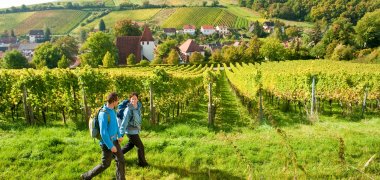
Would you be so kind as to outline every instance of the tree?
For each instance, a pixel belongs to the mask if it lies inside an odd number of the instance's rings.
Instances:
[[[70,65],[71,61],[64,55],[62,57],[58,62],[58,68],[68,68]]]
[[[379,46],[380,44],[380,9],[376,10],[377,11],[367,13],[360,19],[355,27],[356,35],[357,33],[356,40],[357,44],[362,47],[370,47],[370,48]]]
[[[4,56],[1,62],[1,66],[4,68],[9,69],[17,69],[26,68],[28,67],[28,63],[27,59],[18,51],[16,50],[10,50],[12,51],[7,51]]]
[[[197,52],[193,52],[190,57],[189,60],[189,62],[193,64],[197,64],[203,62],[204,57],[203,56],[201,53]]]
[[[53,45],[55,45],[60,48],[60,49],[65,56],[70,59],[73,60],[73,59],[78,53],[78,43],[74,37],[70,36],[64,36],[59,38],[53,42]]]
[[[44,33],[44,37],[45,41],[50,41],[51,35],[51,33],[50,28],[46,27]]]
[[[217,0],[213,0],[212,5],[210,6],[215,7],[217,7],[219,5],[219,1]]]
[[[11,29],[11,37],[16,37],[13,29]]]
[[[73,9],[74,6],[73,6],[72,2],[67,2],[65,6],[66,9]]]
[[[286,51],[284,47],[278,39],[272,38],[268,38],[265,43],[261,46],[260,50],[260,54],[266,59],[270,61],[277,61],[284,60],[286,56]]]
[[[85,42],[87,38],[87,32],[86,31],[82,29],[80,32],[80,40],[81,42]]]
[[[288,38],[300,37],[302,32],[301,31],[298,27],[294,26],[290,26],[292,27],[289,27],[285,29],[285,33]]]
[[[310,51],[310,54],[315,57],[318,58],[323,58],[325,56],[326,52],[326,45],[322,42],[317,43]]]
[[[211,62],[216,63],[224,62],[223,61],[223,56],[221,50],[218,49],[214,51],[211,56]]]
[[[127,58],[127,65],[134,65],[136,62],[136,56],[134,54],[130,54]]]
[[[319,22],[316,22],[313,27],[310,33],[309,33],[311,41],[315,44],[316,44],[322,39],[323,35],[320,24]]]
[[[116,60],[112,54],[108,51],[107,52],[104,57],[102,63],[103,61],[103,66],[106,67],[110,67],[108,68],[112,67],[115,67],[116,65]]]
[[[172,49],[169,54],[167,59],[167,63],[173,65],[178,65],[179,63],[179,57],[176,50],[174,49]]]
[[[101,19],[98,26],[99,30],[99,31],[103,31],[103,33],[106,29],[106,26],[103,19]]]
[[[150,64],[153,65],[162,64],[162,59],[160,57],[156,56],[155,57],[151,62]]]
[[[258,37],[264,37],[265,35],[265,33],[263,28],[261,24],[257,21],[255,21],[253,25],[254,28],[253,29],[252,33]]]
[[[203,7],[206,7],[207,5],[207,1],[203,1],[202,4]]]
[[[334,50],[334,51],[331,56],[331,59],[334,60],[340,61],[341,60],[351,60],[353,57],[353,53],[354,51],[352,47],[348,45],[348,46],[342,44],[338,44]]]
[[[103,64],[102,63],[103,58],[107,52],[107,51],[114,55],[115,58],[117,54],[117,49],[115,45],[111,36],[103,32],[97,32],[91,34],[81,48],[80,51],[84,53],[80,54],[81,64],[86,65],[86,64],[91,66],[92,67],[96,67]]]
[[[252,37],[248,44],[248,47],[245,52],[246,60],[247,58],[248,62],[261,62],[260,49],[262,42],[257,38],[259,37],[255,36],[253,37]]]
[[[56,68],[59,60],[61,59],[63,54],[59,48],[59,47],[56,46],[49,42],[45,42],[37,47],[34,53],[33,58],[33,62],[36,66],[38,68],[42,68],[46,66],[49,68]]]
[[[114,28],[115,36],[119,37],[120,36],[140,36],[141,34],[141,32],[138,27],[137,24],[133,23],[131,20],[127,19],[123,20],[121,20],[116,22]]]
[[[162,59],[167,57],[168,56],[170,51],[171,51],[171,49],[175,48],[178,43],[176,40],[168,40],[159,45],[158,46],[156,50],[156,55],[160,58]]]

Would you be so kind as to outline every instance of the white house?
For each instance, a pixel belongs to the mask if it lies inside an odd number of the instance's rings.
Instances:
[[[154,60],[154,53],[156,46],[155,41],[149,28],[149,27],[145,26],[144,30],[141,36],[129,36],[117,37],[116,41],[116,45],[119,51],[118,50],[119,56],[119,64],[126,64],[126,59],[130,54],[134,54],[136,58],[136,63],[139,63],[141,60],[146,59],[150,61]]]
[[[274,22],[271,22],[267,21],[263,23],[263,28],[265,32],[270,33],[274,31]]]
[[[228,34],[229,32],[228,27],[226,26],[216,26],[216,31],[220,34]]]
[[[210,25],[203,25],[202,27],[201,25],[201,30],[202,34],[207,35],[211,35],[211,34],[215,33],[215,30],[214,26]]]
[[[194,25],[184,25],[183,28],[184,33],[187,33],[193,35],[195,34],[196,28]]]
[[[32,43],[38,43],[44,40],[44,31],[42,30],[30,30],[29,35],[28,33],[29,37],[29,42]]]

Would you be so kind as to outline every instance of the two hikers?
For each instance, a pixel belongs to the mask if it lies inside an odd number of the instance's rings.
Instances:
[[[122,118],[118,120],[114,109],[118,104],[118,97],[116,93],[109,94],[107,98],[107,104],[105,104],[99,112],[98,117],[100,132],[100,144],[102,151],[102,163],[91,170],[81,175],[81,179],[91,179],[109,167],[113,158],[115,159],[117,168],[116,171],[116,178],[123,180],[125,179],[125,165],[124,154],[129,151],[135,146],[138,148],[138,165],[145,168],[148,164],[145,159],[144,150],[144,146],[139,136],[141,129],[141,110],[142,104],[138,100],[138,94],[134,92],[129,96],[129,100],[124,101],[118,106],[120,107],[124,102],[126,107],[123,110]],[[122,141],[125,133],[129,139],[128,143],[121,149],[120,144]]]

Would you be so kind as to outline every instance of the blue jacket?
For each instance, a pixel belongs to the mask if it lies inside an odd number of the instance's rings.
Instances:
[[[142,118],[141,117],[141,110],[142,106],[141,102],[138,102],[137,107],[138,108],[134,108],[132,104],[128,104],[125,110],[124,109],[124,114],[123,119],[120,126],[120,134],[124,135],[124,133],[127,134],[132,135],[139,134],[139,133],[141,129]]]
[[[121,137],[119,130],[115,112],[113,108],[112,110],[105,105],[103,106],[103,110],[107,111],[108,113],[100,111],[98,117],[99,122],[100,132],[101,137],[100,142],[101,145],[105,144],[108,148],[108,149],[112,149],[113,145],[113,141],[114,141]],[[108,118],[110,118],[110,122],[108,124]]]

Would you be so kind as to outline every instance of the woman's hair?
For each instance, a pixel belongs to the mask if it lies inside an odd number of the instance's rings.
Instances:
[[[137,92],[133,92],[129,95],[129,99],[130,98],[134,96],[136,96],[138,99],[138,93]]]

